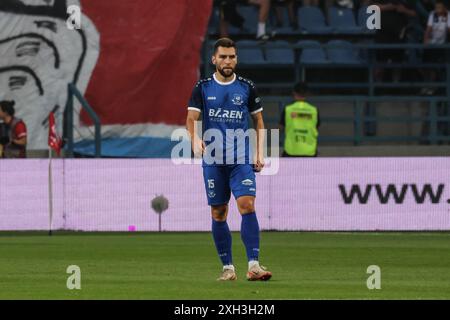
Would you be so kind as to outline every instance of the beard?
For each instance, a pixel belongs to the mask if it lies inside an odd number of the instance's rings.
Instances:
[[[230,67],[225,67],[227,68],[221,68],[223,69],[217,68],[217,70],[224,78],[228,78],[232,76],[234,73],[235,69]]]

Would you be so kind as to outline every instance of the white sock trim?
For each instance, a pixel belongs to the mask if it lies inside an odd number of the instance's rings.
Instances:
[[[259,261],[255,260],[252,260],[248,262],[248,268],[249,270],[256,266],[260,267],[259,266]]]
[[[224,265],[223,267],[223,271],[227,270],[226,269],[230,270],[235,271],[235,269],[234,265]]]

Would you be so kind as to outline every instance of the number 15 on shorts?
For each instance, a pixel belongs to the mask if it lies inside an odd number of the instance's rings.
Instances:
[[[214,189],[215,185],[214,184],[214,179],[210,179],[206,180],[208,181],[208,188],[210,189]]]

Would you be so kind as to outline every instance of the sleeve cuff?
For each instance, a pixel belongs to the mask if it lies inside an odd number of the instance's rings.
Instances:
[[[252,112],[251,111],[251,115],[258,113],[263,111],[263,108],[260,108],[256,110]]]
[[[191,110],[201,112],[201,109],[193,107],[189,107],[186,109]]]

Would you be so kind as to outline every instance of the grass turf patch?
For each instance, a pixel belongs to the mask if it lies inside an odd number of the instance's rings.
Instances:
[[[233,233],[233,256],[239,280],[232,282],[216,282],[221,269],[220,261],[216,253],[211,234],[207,233],[83,233],[57,232],[51,237],[39,232],[1,232],[0,237],[0,299],[243,299],[450,299],[450,233],[319,233],[297,232],[263,232],[261,236],[261,263],[273,272],[273,278],[267,282],[249,282],[245,280],[247,265],[245,250],[238,233]],[[81,269],[81,290],[67,290],[66,283],[69,276],[65,271],[69,265],[78,265]],[[381,290],[367,290],[366,282],[370,275],[365,272],[370,265],[378,265],[381,269]]]

